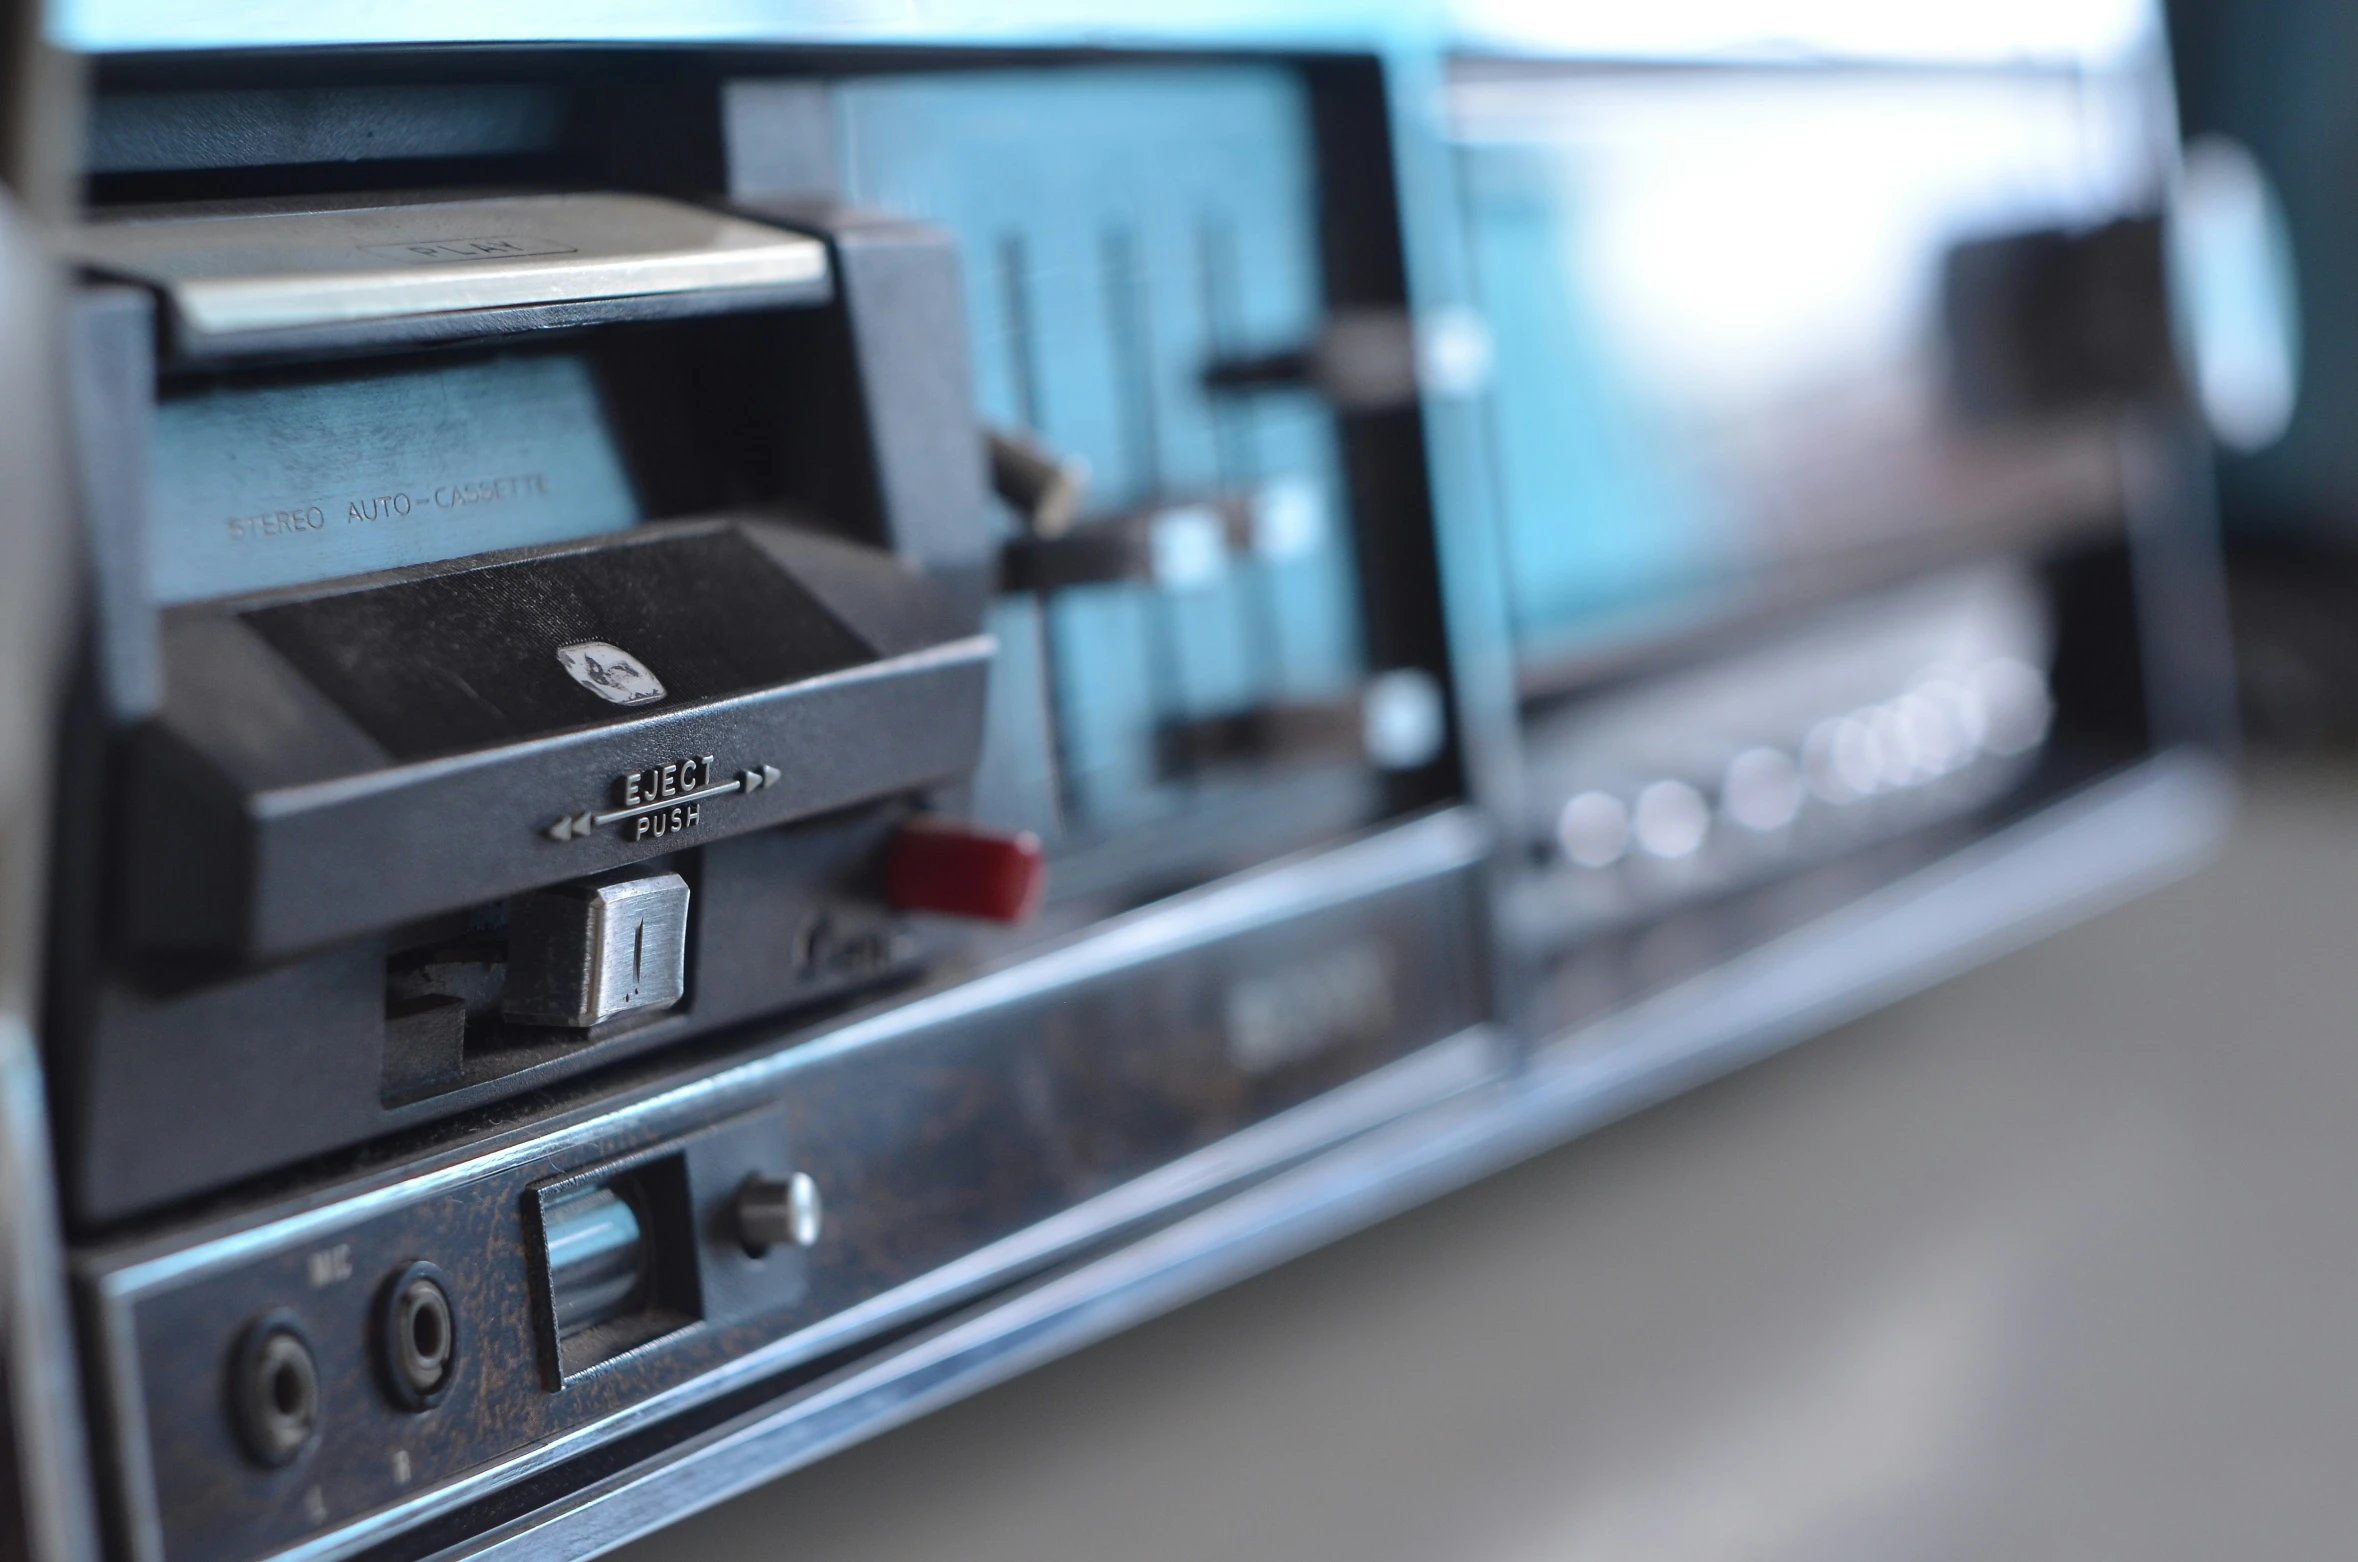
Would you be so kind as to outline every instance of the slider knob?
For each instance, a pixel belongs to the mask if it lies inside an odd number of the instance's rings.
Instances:
[[[1030,833],[999,834],[927,815],[905,822],[893,840],[885,863],[886,899],[897,910],[930,912],[1009,923],[1022,922],[1037,908],[1045,888],[1046,868],[1039,839]]]
[[[1059,455],[1020,433],[986,431],[985,444],[994,491],[1022,516],[1028,531],[1036,537],[1053,538],[1068,531],[1085,498],[1090,473],[1088,463],[1077,456]]]
[[[776,1246],[812,1247],[820,1237],[823,1225],[823,1204],[816,1182],[805,1173],[798,1172],[783,1180],[755,1176],[740,1187],[733,1204],[738,1237],[748,1251],[758,1254]]]

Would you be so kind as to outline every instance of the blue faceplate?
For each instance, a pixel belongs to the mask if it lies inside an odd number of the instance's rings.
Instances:
[[[1288,69],[1249,66],[875,78],[838,86],[833,97],[844,193],[858,205],[916,215],[953,233],[962,252],[980,412],[1090,467],[1088,517],[1236,499],[1293,516],[1285,547],[1227,562],[1190,585],[1098,585],[1003,602],[993,625],[1009,658],[1001,678],[1019,682],[1049,670],[1065,805],[1093,825],[1174,801],[1153,776],[1155,730],[1165,722],[1346,695],[1360,678],[1355,591],[1331,422],[1321,403],[1303,391],[1216,400],[1202,386],[1204,366],[1223,354],[1281,351],[1311,340],[1321,325],[1313,151],[1303,86]]]

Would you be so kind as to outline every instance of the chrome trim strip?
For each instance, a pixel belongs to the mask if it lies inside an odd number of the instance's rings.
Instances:
[[[1469,868],[1481,860],[1491,841],[1487,825],[1469,809],[1450,809],[1341,846],[1292,858],[1100,923],[1068,942],[926,994],[879,1008],[829,1030],[789,1035],[767,1054],[545,1135],[522,1134],[484,1151],[455,1150],[442,1166],[194,1245],[185,1234],[139,1242],[127,1251],[151,1250],[157,1256],[119,1263],[108,1248],[86,1254],[80,1266],[110,1303],[188,1275],[245,1261],[258,1252],[303,1243],[314,1233],[448,1190],[547,1153],[553,1143],[596,1136],[631,1118],[682,1107],[721,1092],[759,1091],[800,1069],[926,1026],[946,1023],[1266,926]]]
[[[126,1311],[103,1304],[95,1310],[95,1352],[109,1378],[100,1388],[110,1416],[109,1438],[114,1456],[115,1492],[123,1510],[117,1519],[134,1558],[157,1559],[166,1554],[154,1478],[152,1437],[141,1387],[143,1378],[138,1342]]]
[[[1530,1072],[1399,1121],[1150,1235],[683,1444],[668,1455],[433,1555],[433,1562],[537,1562],[593,1556],[824,1456],[1497,1170],[1888,1000],[2115,904],[2199,864],[2224,832],[2235,792],[2225,768],[2209,757],[2177,752],[2149,761],[1603,1024],[1563,1037]]]
[[[278,1562],[328,1562],[364,1548],[405,1527],[652,1421],[911,1317],[937,1312],[1007,1276],[1031,1269],[1128,1225],[1283,1167],[1502,1077],[1512,1055],[1502,1036],[1480,1025],[1430,1046],[1058,1214],[616,1414],[336,1528],[316,1540],[273,1553]],[[156,1502],[145,1437],[125,1449],[125,1477],[138,1518],[132,1550],[144,1562],[160,1562],[169,1554],[155,1520]],[[145,1429],[136,1393],[136,1350],[120,1310],[109,1313],[108,1343],[117,1369],[117,1411],[127,1427]]]
[[[0,1320],[5,1322],[7,1421],[14,1429],[16,1477],[22,1484],[22,1538],[41,1562],[91,1562],[98,1554],[88,1450],[62,1263],[45,1095],[37,1043],[20,1016],[0,1009],[0,1286]]]
[[[2186,870],[2223,835],[2232,813],[2235,787],[2224,766],[2205,756],[2175,751],[2104,781],[1910,876],[1606,1019],[1558,1038],[1542,1050],[1540,1068],[1563,1068],[1575,1092],[1701,1063],[1704,1077],[1732,1067],[1717,1056],[1730,1025],[1741,1023],[1756,1035],[1754,1057],[1824,1023],[1829,1012],[1856,1013],[2049,933]],[[1962,934],[1937,953],[1926,919],[1933,896],[1941,900],[1935,919],[1956,926]]]
[[[55,67],[17,57],[6,72],[21,136],[8,189],[0,189],[0,469],[8,489],[0,521],[0,810],[15,826],[0,853],[0,1363],[0,1473],[16,1499],[0,1517],[0,1551],[35,1562],[88,1562],[99,1555],[99,1524],[75,1343],[40,1034],[55,833],[49,825],[65,778],[57,773],[71,653],[91,600],[80,557],[70,426],[83,384],[61,375],[67,335],[61,280],[21,202],[66,205],[65,161],[43,156],[47,134],[77,121]],[[22,40],[20,12],[10,36]]]
[[[189,326],[209,336],[510,307],[789,287],[823,299],[830,274],[825,247],[807,236],[653,196],[610,191],[426,201],[382,200],[363,205],[105,220],[66,231],[61,246],[75,259],[164,288]]]

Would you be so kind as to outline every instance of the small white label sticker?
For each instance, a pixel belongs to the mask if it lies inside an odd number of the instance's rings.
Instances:
[[[603,700],[619,705],[632,706],[663,700],[667,691],[658,677],[640,661],[610,642],[578,642],[558,648],[556,655],[562,666],[577,683]]]

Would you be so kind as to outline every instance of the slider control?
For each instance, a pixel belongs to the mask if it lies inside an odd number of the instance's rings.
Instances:
[[[1083,503],[1090,475],[1089,463],[1078,456],[1060,456],[1022,434],[992,429],[986,432],[986,447],[994,492],[1022,517],[1027,530],[1033,537],[1054,538],[1069,530]]]
[[[1022,922],[1036,910],[1045,889],[1046,869],[1039,838],[1028,832],[1001,834],[980,830],[966,824],[924,816],[904,823],[889,849],[885,869],[887,899],[897,910],[930,912],[1008,923]]]
[[[1337,310],[1309,343],[1281,352],[1218,359],[1206,368],[1203,381],[1210,391],[1233,394],[1273,390],[1308,389],[1320,394],[1339,411],[1354,413],[1381,412],[1411,405],[1416,401],[1420,379],[1417,334],[1409,314],[1396,309],[1364,308]]]
[[[1292,475],[1271,478],[1248,490],[1212,495],[1167,498],[1125,513],[1095,516],[1053,534],[1039,527],[1006,543],[1001,553],[1001,586],[1011,592],[1047,593],[1083,586],[1134,582],[1176,593],[1212,586],[1239,563],[1284,564],[1319,551],[1333,525],[1321,487],[1315,481]]]
[[[1348,698],[1316,703],[1274,703],[1232,712],[1165,723],[1156,733],[1157,767],[1166,778],[1224,765],[1364,760],[1383,770],[1414,770],[1438,759],[1446,743],[1447,715],[1441,688],[1429,672],[1410,666],[1378,673]]]
[[[288,345],[300,333],[339,333],[340,344],[475,335],[494,329],[823,303],[832,291],[825,246],[809,236],[655,196],[623,192],[567,192],[424,200],[387,195],[358,205],[106,218],[67,233],[66,251],[84,264],[155,286],[170,300],[183,350],[205,353]]]

